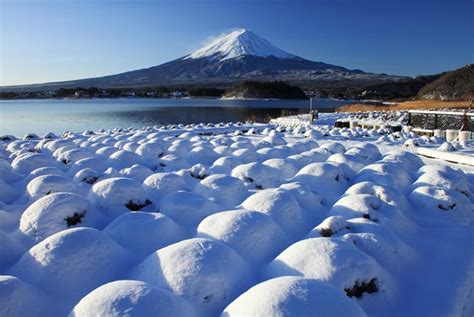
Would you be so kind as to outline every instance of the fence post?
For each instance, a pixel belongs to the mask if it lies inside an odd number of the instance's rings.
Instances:
[[[437,129],[438,127],[438,116],[439,115],[435,114],[434,123],[434,129]]]
[[[461,129],[461,131],[469,131],[468,124],[467,110],[465,110],[463,115],[463,119]]]

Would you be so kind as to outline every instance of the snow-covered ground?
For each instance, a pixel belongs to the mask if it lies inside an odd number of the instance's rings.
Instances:
[[[282,126],[233,124],[177,126],[76,133],[58,137],[52,134],[42,137],[30,134],[20,139],[7,135],[0,143],[0,316],[304,316],[474,316],[474,167],[413,155],[414,146],[459,151],[472,156],[472,143],[446,143],[438,138],[420,138],[410,132],[389,133],[385,130],[335,129],[327,125],[344,114],[323,115],[318,125],[287,128]]]

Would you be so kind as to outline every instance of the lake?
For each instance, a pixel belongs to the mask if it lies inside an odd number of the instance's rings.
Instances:
[[[48,132],[61,133],[65,131],[79,132],[86,130],[110,129],[118,127],[123,128],[133,127],[137,128],[162,124],[193,123],[209,123],[245,121],[249,120],[261,122],[266,122],[271,118],[284,115],[309,112],[309,100],[231,100],[209,99],[148,99],[124,98],[122,99],[80,99],[60,100],[54,99],[32,100],[0,100],[0,135],[9,134],[20,136],[30,132],[42,135]],[[331,112],[337,107],[352,102],[348,100],[314,99],[313,106],[321,112]]]

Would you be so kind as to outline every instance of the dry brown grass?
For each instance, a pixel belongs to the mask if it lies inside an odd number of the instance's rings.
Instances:
[[[448,101],[426,100],[420,100],[416,101],[410,101],[402,102],[398,104],[394,105],[386,105],[378,106],[380,105],[357,104],[346,105],[336,109],[336,112],[348,112],[371,111],[380,111],[403,110],[426,109],[465,109],[470,107],[472,108],[474,107],[471,101]]]

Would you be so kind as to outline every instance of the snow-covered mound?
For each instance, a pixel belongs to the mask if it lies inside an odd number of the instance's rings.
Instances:
[[[135,268],[131,276],[138,280],[142,280],[159,287],[170,290],[190,301],[200,314],[211,315],[218,313],[234,298],[249,286],[252,279],[248,265],[233,249],[220,243],[209,239],[195,238],[196,239],[185,240],[162,249],[151,255],[142,263]]]
[[[195,316],[194,310],[186,301],[170,292],[153,286],[144,282],[129,280],[121,280],[106,284],[96,289],[83,298],[74,308],[69,317],[105,316],[187,316]]]
[[[195,227],[206,217],[218,211],[219,207],[214,203],[204,196],[196,193],[185,191],[177,191],[166,196],[160,203],[160,212],[168,216],[178,223],[183,225],[187,228],[191,228]]]
[[[374,259],[359,250],[351,244],[344,241],[328,238],[313,238],[299,241],[288,248],[275,258],[266,270],[268,276],[273,277],[290,275],[303,276],[327,282],[346,292],[352,298],[351,290],[360,286],[374,284],[367,292],[367,296],[378,291],[384,287],[384,274],[382,270]],[[362,292],[358,297],[363,296],[364,292]]]
[[[356,302],[350,300],[339,290],[327,283],[308,278],[288,276],[284,276],[266,281],[251,288],[240,296],[225,309],[222,315],[227,317],[236,316],[318,316],[366,316]]]
[[[118,217],[102,231],[107,234],[119,244],[134,251],[139,255],[147,255],[161,248],[182,240],[186,238],[185,230],[171,219],[163,214],[143,212],[128,212]]]
[[[263,213],[242,209],[244,210],[233,210],[221,212],[208,217],[201,222],[197,230],[198,236],[212,238],[225,243],[230,246],[235,250],[249,262],[259,264],[268,261],[278,254],[290,241],[289,237],[271,217]]]
[[[49,237],[33,247],[12,267],[11,273],[16,276],[41,288],[48,292],[62,296],[64,301],[63,305],[71,305],[96,287],[113,280],[124,273],[124,269],[129,265],[129,254],[110,238],[100,231],[90,228],[76,228],[62,231]],[[65,295],[63,290],[67,290]]]
[[[131,211],[155,211],[153,204],[149,196],[138,181],[128,178],[121,177],[117,178],[110,178],[94,184],[89,193],[88,197],[92,204],[94,206],[108,218],[112,220],[122,214]]]
[[[105,219],[93,208],[87,199],[80,195],[64,192],[62,193],[57,193],[46,196],[38,200],[28,207],[22,214],[19,227],[20,231],[33,240],[33,241],[38,242],[52,235],[53,234],[71,227],[83,227],[102,228]]]
[[[249,210],[254,210],[269,215],[286,231],[292,236],[301,234],[311,226],[311,223],[306,222],[303,212],[298,203],[292,195],[284,191],[276,189],[267,189],[258,192],[246,199],[242,204],[243,207]]]
[[[208,197],[218,205],[224,208],[233,208],[242,202],[250,194],[242,181],[237,178],[223,174],[214,174],[204,179],[197,184],[194,190],[198,193]]]
[[[293,125],[286,126],[233,123],[162,126],[67,133],[62,136],[29,134],[22,138],[0,137],[0,316],[123,316],[292,316],[297,315],[344,316],[469,316],[473,310],[474,257],[471,253],[474,228],[474,167],[418,156],[411,146],[453,149],[457,152],[470,151],[468,143],[443,145],[444,139],[420,137],[405,131],[390,133],[388,129],[338,128],[321,125]],[[342,114],[321,115],[321,119],[330,121]]]
[[[50,297],[39,289],[27,283],[16,277],[8,275],[0,275],[0,316],[37,316],[56,315],[58,312],[57,306],[54,302],[54,299]]]

